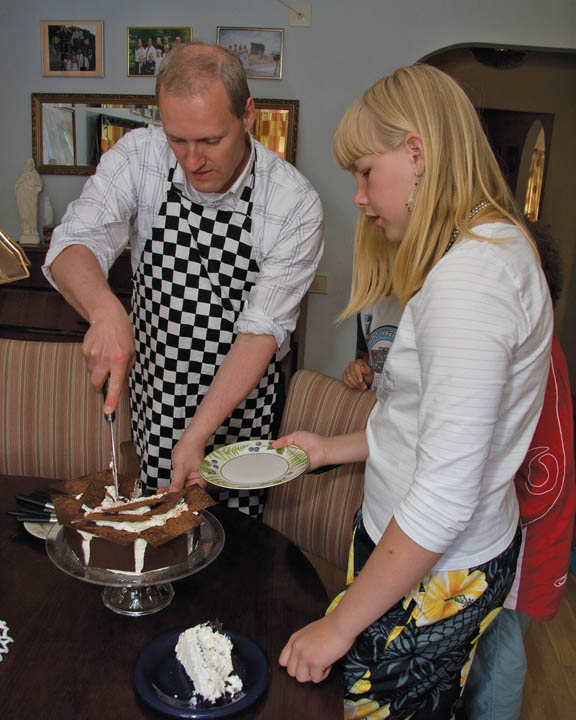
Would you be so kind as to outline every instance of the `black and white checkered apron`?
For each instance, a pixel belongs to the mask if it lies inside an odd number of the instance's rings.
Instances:
[[[252,255],[251,222],[254,167],[234,212],[202,206],[189,200],[173,183],[174,166],[168,174],[166,198],[159,211],[157,223],[146,243],[134,280],[132,314],[136,346],[136,362],[130,377],[130,397],[133,435],[141,464],[143,485],[151,491],[170,482],[172,450],[203,398],[235,338],[234,325],[260,270]],[[270,437],[280,380],[280,363],[273,359],[260,383],[209,440],[206,451],[241,440]],[[264,490],[219,492],[216,498],[251,515],[262,515]]]

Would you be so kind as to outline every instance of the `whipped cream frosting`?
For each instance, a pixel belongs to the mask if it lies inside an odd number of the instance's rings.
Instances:
[[[204,624],[187,629],[179,635],[175,650],[177,658],[192,681],[197,694],[207,700],[213,702],[226,694],[234,695],[242,690],[242,680],[233,673],[232,652],[232,643],[228,636],[215,630],[210,625]]]

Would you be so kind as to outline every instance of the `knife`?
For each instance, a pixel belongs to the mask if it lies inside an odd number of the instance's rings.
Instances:
[[[57,519],[56,515],[31,514],[8,511],[6,514],[15,517],[17,521],[24,522],[35,522],[56,523]]]
[[[114,482],[115,496],[116,500],[120,500],[119,499],[118,472],[114,433],[113,424],[115,417],[115,412],[109,413],[111,414],[104,413],[105,420],[109,423],[112,453],[112,470]],[[108,378],[103,385],[102,392],[105,399],[108,392]]]
[[[54,509],[54,505],[47,500],[42,500],[36,499],[31,496],[18,494],[15,496],[18,504],[25,507],[28,506],[32,506],[32,508],[36,508],[36,512],[46,512],[50,513]]]

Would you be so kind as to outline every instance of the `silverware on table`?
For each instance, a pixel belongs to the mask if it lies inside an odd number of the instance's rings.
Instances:
[[[36,515],[29,513],[24,513],[8,511],[7,514],[15,517],[17,521],[21,522],[44,523],[57,523],[57,519],[56,515],[40,514]]]
[[[29,507],[31,511],[34,507],[38,513],[38,511],[49,513],[54,510],[54,506],[50,501],[49,496],[38,496],[17,494],[15,497],[19,505],[24,508]]]
[[[18,509],[14,511],[7,511],[7,515],[15,517],[20,522],[51,523],[57,523],[57,518],[54,512],[54,506],[50,501],[50,495],[43,493],[32,493],[28,495],[18,494],[15,497],[17,503]]]

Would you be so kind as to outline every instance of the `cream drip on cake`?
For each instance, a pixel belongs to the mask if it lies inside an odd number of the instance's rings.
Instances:
[[[137,538],[133,544],[134,560],[134,571],[124,570],[117,570],[113,568],[107,568],[109,572],[126,575],[138,575],[142,574],[148,546],[148,542],[143,538]],[[93,534],[81,531],[78,532],[82,539],[82,557],[85,565],[90,565],[90,550],[91,542],[97,538]],[[188,546],[187,555],[191,554],[195,550],[197,540],[196,535],[192,530],[188,534]]]
[[[203,624],[188,629],[180,634],[175,648],[176,656],[194,685],[196,694],[212,703],[227,694],[234,696],[243,689],[242,681],[234,672],[231,654],[232,650],[232,643],[228,636],[214,629],[208,624]]]

